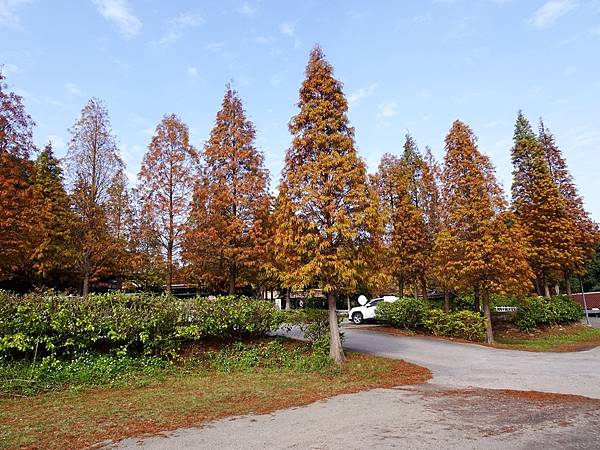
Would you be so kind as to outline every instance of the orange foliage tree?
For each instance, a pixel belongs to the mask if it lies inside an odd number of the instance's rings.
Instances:
[[[231,295],[235,295],[237,286],[256,283],[261,262],[265,262],[270,200],[268,189],[269,174],[265,168],[263,154],[254,146],[255,132],[253,124],[246,118],[241,99],[229,84],[223,98],[221,110],[217,113],[216,121],[202,155],[204,164],[202,176],[196,185],[191,211],[190,224],[186,240],[186,255],[192,265],[192,272],[209,287],[225,290]]]
[[[332,66],[327,62],[321,49],[316,46],[311,52],[306,69],[306,77],[300,89],[299,113],[291,119],[289,127],[294,139],[287,151],[280,186],[278,227],[275,239],[281,254],[290,256],[293,263],[283,267],[284,275],[295,288],[320,287],[327,294],[329,311],[330,345],[330,357],[340,364],[345,360],[339,334],[335,295],[357,285],[364,276],[367,267],[365,253],[377,228],[377,201],[368,184],[365,164],[357,155],[354,145],[354,130],[349,126],[347,115],[348,104],[339,81],[334,78]]]
[[[595,248],[600,240],[597,224],[593,222],[583,204],[583,200],[579,194],[576,186],[560,150],[555,141],[554,137],[540,119],[538,139],[542,147],[547,165],[551,176],[558,189],[564,201],[565,212],[570,225],[571,244],[562,255],[560,260],[563,272],[567,294],[571,296],[571,286],[570,279],[572,275],[582,275],[595,256]]]
[[[506,204],[500,187],[495,177],[494,169],[488,157],[480,153],[476,144],[476,138],[468,126],[459,121],[455,121],[445,140],[446,148],[442,178],[442,192],[444,213],[442,229],[436,241],[436,252],[445,263],[449,281],[456,289],[472,289],[476,298],[481,297],[486,324],[486,342],[493,342],[489,299],[490,293],[515,293],[526,292],[530,285],[531,273],[526,259],[525,244],[522,231],[506,208]]]
[[[514,145],[511,152],[513,165],[512,206],[518,222],[523,227],[528,243],[530,265],[535,272],[538,292],[550,297],[549,283],[557,282],[563,275],[563,261],[575,244],[574,240],[575,234],[568,216],[566,200],[561,194],[551,174],[543,148],[526,118],[519,112],[515,126]]]
[[[189,143],[189,131],[187,126],[176,114],[165,115],[157,127],[142,163],[139,175],[139,190],[147,225],[146,233],[158,239],[165,253],[167,268],[167,277],[166,290],[170,293],[173,280],[174,261],[179,252],[184,230],[189,216],[189,211],[197,168],[198,156],[196,149]]]
[[[22,98],[9,90],[0,71],[0,257],[0,281],[10,279],[17,275],[26,272],[31,266],[31,259],[37,240],[34,229],[36,220],[33,205],[34,198],[31,185],[33,172],[33,165],[29,159],[31,154],[35,149],[32,137],[32,131],[34,123],[22,104]]]

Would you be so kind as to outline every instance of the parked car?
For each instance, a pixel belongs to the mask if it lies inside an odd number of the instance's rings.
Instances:
[[[375,313],[377,305],[381,302],[393,302],[399,299],[398,297],[391,295],[375,298],[369,301],[367,299],[364,295],[361,295],[358,300],[361,305],[350,309],[348,316],[349,320],[356,324],[360,324],[367,321],[371,321],[375,320]]]

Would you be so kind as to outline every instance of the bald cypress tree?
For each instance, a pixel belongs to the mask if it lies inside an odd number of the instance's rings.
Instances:
[[[589,264],[595,258],[595,248],[600,239],[597,226],[592,220],[584,207],[582,199],[567,167],[566,162],[551,132],[545,126],[542,120],[540,120],[539,127],[538,139],[543,151],[550,174],[560,193],[564,202],[566,216],[570,224],[570,232],[572,243],[562,257],[561,262],[567,293],[571,294],[570,276],[583,274]]]
[[[240,97],[232,87],[228,85],[222,104],[221,110],[217,113],[216,122],[203,152],[204,166],[202,175],[195,188],[192,205],[189,230],[186,237],[186,254],[192,265],[191,269],[195,276],[209,286],[227,291],[231,295],[236,294],[236,287],[256,281],[261,268],[260,263],[267,259],[266,247],[269,236],[269,218],[270,196],[268,192],[269,173],[264,166],[264,156],[254,145],[255,133],[254,125],[246,117]]]
[[[566,201],[561,194],[551,174],[542,146],[526,118],[519,112],[515,126],[514,143],[512,150],[513,175],[512,194],[512,206],[517,219],[523,228],[528,242],[529,253],[528,258],[537,278],[538,291],[543,290],[544,295],[550,296],[550,284],[562,278],[562,264],[574,242],[567,213]]]
[[[58,160],[54,155],[51,144],[48,143],[35,162],[35,173],[33,187],[38,222],[36,232],[37,237],[35,250],[33,256],[33,268],[38,280],[44,283],[57,283],[73,268],[75,251],[72,241],[72,227],[74,220],[74,216],[70,209],[70,202],[63,183],[63,173]]]
[[[369,188],[365,164],[357,155],[354,145],[354,130],[349,124],[347,116],[348,105],[340,82],[333,77],[333,69],[318,46],[311,51],[305,78],[300,89],[299,113],[291,119],[289,127],[294,139],[287,151],[280,186],[280,211],[284,212],[278,224],[276,242],[282,249],[282,254],[290,254],[297,263],[284,270],[293,287],[321,287],[328,297],[331,358],[339,364],[345,360],[340,340],[336,309],[336,294],[346,292],[349,287],[355,287],[364,275],[366,265],[365,252],[377,227],[377,204]]]
[[[480,153],[476,144],[476,137],[467,125],[456,120],[445,140],[446,152],[442,176],[443,190],[443,229],[438,236],[436,244],[440,260],[445,262],[448,279],[456,289],[472,289],[475,295],[480,295],[486,320],[486,342],[493,343],[489,298],[491,293],[513,293],[526,292],[530,285],[531,272],[526,260],[522,232],[507,209],[501,188],[496,179],[494,169],[488,157]]]

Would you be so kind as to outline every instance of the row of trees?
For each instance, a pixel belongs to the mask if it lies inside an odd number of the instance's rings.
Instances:
[[[376,174],[369,176],[364,162],[357,154],[342,87],[318,46],[311,53],[299,95],[298,112],[288,124],[293,140],[287,151],[277,197],[272,199],[262,153],[254,145],[255,131],[236,92],[229,85],[209,139],[200,152],[190,144],[188,127],[175,115],[166,115],[158,124],[142,163],[136,188],[129,189],[105,105],[97,99],[91,99],[72,128],[67,157],[59,163],[49,145],[32,161],[35,150],[32,140],[33,121],[25,112],[21,101],[0,79],[0,173],[1,193],[0,280],[5,284],[31,279],[35,285],[65,286],[76,272],[84,295],[94,281],[113,278],[147,287],[166,285],[168,291],[174,279],[198,283],[207,291],[236,293],[241,289],[321,287],[328,297],[332,331],[331,356],[341,363],[343,358],[335,316],[335,296],[366,291],[424,295],[434,289],[445,292],[447,308],[449,291],[470,291],[488,320],[488,341],[493,339],[488,301],[492,293],[526,293],[535,290],[548,296],[552,287],[561,284],[569,293],[571,276],[584,273],[594,254],[600,235],[586,211],[555,140],[542,122],[536,135],[525,117],[519,112],[514,133],[512,203],[507,203],[489,158],[479,151],[475,135],[466,124],[455,120],[445,140],[445,158],[440,166],[427,147],[423,156],[413,138],[407,134],[401,156],[384,154]]]

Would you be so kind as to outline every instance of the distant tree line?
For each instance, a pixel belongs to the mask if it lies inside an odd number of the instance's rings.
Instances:
[[[384,154],[376,173],[368,176],[365,162],[357,155],[346,97],[320,47],[313,48],[299,93],[298,111],[288,124],[292,136],[275,198],[271,194],[263,153],[255,147],[255,130],[236,91],[229,84],[208,141],[200,151],[190,143],[188,126],[175,114],[165,115],[157,126],[143,159],[136,186],[130,189],[106,107],[98,98],[90,99],[71,129],[67,155],[59,162],[49,142],[40,152],[33,143],[34,124],[19,96],[9,90],[0,73],[0,286],[20,290],[42,287],[76,288],[86,295],[95,282],[110,280],[144,289],[169,289],[175,281],[195,282],[206,292],[235,294],[247,290],[281,289],[289,294],[289,290],[316,287],[326,292],[333,319],[336,296],[367,292],[425,296],[433,290],[447,294],[458,291],[472,292],[476,310],[482,309],[489,324],[489,295],[533,293],[549,296],[556,288],[570,294],[573,280],[584,274],[587,285],[598,285],[598,227],[589,216],[555,139],[541,120],[536,134],[522,112],[517,117],[511,153],[514,170],[510,204],[506,199],[489,158],[478,149],[476,136],[467,124],[456,120],[445,138],[445,158],[438,164],[427,146],[423,154],[409,133],[398,155]],[[333,338],[332,357],[343,360],[339,339]]]

